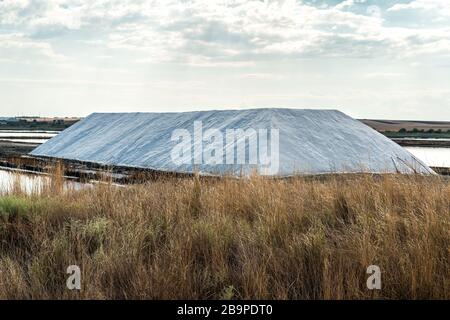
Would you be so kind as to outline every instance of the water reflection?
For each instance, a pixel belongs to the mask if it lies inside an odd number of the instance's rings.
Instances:
[[[18,188],[23,192],[30,194],[36,194],[40,193],[51,185],[51,177],[43,175],[28,174],[24,172],[16,172],[4,170],[0,169],[0,194],[5,194],[14,191],[14,188]],[[92,185],[66,180],[64,183],[64,189],[69,190],[79,190],[85,188],[92,187]]]

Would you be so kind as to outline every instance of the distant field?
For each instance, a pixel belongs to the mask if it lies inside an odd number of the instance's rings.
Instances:
[[[388,131],[395,132],[404,129],[411,131],[414,129],[426,131],[433,130],[440,130],[446,132],[450,130],[450,121],[431,121],[387,120],[361,119],[359,120],[377,131],[383,132]],[[75,121],[67,121],[64,123],[42,122],[31,122],[9,123],[8,124],[0,123],[0,130],[53,130],[60,131],[65,129],[77,122]]]
[[[399,131],[402,129],[406,129],[407,131],[411,131],[414,129],[428,131],[432,129],[433,131],[440,130],[446,132],[450,129],[450,121],[413,121],[391,120],[381,120],[361,119],[360,121],[371,127],[376,130],[382,132],[390,131],[392,132]]]
[[[33,130],[40,131],[38,130],[51,131],[61,131],[69,127],[75,123],[76,122],[64,123],[59,123],[39,122],[22,122],[18,123],[0,123],[0,130]]]

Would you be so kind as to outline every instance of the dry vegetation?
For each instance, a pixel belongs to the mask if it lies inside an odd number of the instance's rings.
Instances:
[[[13,192],[0,198],[0,299],[22,298],[167,299],[187,298],[192,299],[363,299],[382,298],[397,299],[450,298],[450,182],[438,177],[402,176],[389,175],[381,176],[362,175],[358,176],[334,176],[320,179],[300,178],[289,180],[270,180],[257,177],[242,180],[226,179],[218,181],[191,179],[158,181],[139,186],[121,187],[105,184],[81,191],[62,191],[62,185],[58,178],[40,195],[25,195],[15,188]],[[73,264],[80,265],[82,272],[82,291],[66,290],[66,267]],[[368,290],[366,286],[366,268],[374,263],[382,269],[382,290]]]

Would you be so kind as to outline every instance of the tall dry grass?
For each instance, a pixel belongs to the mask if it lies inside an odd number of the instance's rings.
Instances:
[[[198,178],[161,180],[138,186],[116,187],[110,184],[100,184],[93,188],[78,191],[61,188],[59,179],[40,194],[25,195],[17,192],[0,198],[0,298],[37,299],[61,298],[74,299],[214,299],[367,299],[378,298],[401,299],[450,299],[450,182],[438,177],[389,175],[379,176],[362,175],[358,176],[334,176],[317,179],[297,178],[286,180],[273,180],[256,177],[245,179],[202,180]],[[66,267],[75,264],[82,269],[82,291],[71,291],[66,288]],[[368,290],[366,269],[369,265],[379,265],[382,272],[382,290]]]

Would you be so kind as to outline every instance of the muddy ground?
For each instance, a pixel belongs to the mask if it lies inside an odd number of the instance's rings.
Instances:
[[[0,140],[0,159],[4,160],[14,156],[18,156],[27,154],[37,147],[40,144],[32,144],[28,143],[16,142],[6,141]]]

